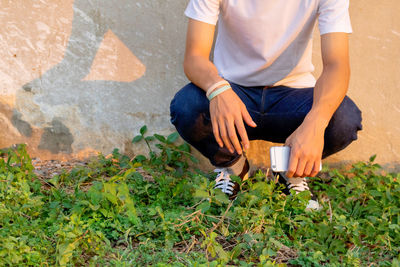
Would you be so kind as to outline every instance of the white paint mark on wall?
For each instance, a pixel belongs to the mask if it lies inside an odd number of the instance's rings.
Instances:
[[[14,90],[12,89],[16,87],[14,85],[12,82],[13,80],[11,76],[1,70],[0,71],[0,80],[3,81],[0,88],[0,96],[3,95],[10,95],[14,93],[15,93],[15,88]]]
[[[374,109],[370,108],[369,111],[370,111],[370,115],[373,117],[376,117],[376,111],[375,113]]]
[[[150,57],[153,55],[150,51],[144,50],[143,49],[142,53],[147,56]]]
[[[396,155],[398,158],[400,155],[394,148],[391,142],[390,141],[387,145],[387,146],[389,150],[390,151]]]
[[[392,33],[397,36],[400,37],[400,33],[394,30],[391,30]]]
[[[375,58],[382,61],[386,61],[386,58],[385,58],[381,56],[377,55],[376,57],[375,55]]]
[[[49,26],[44,23],[39,21],[40,22],[36,22],[36,26],[39,31],[42,31],[46,33],[46,34],[50,34],[50,30]]]
[[[383,100],[387,100],[387,94],[384,93],[386,92],[379,91],[379,94]]]
[[[373,36],[370,35],[366,37],[369,39],[374,40],[380,40],[380,38]]]

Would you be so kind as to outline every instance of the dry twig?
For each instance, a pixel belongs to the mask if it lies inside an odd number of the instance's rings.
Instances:
[[[208,231],[209,232],[211,232],[215,231],[224,220],[230,208],[231,208],[233,204],[232,200],[228,205],[227,209],[226,210],[223,215],[219,221],[216,225],[213,225],[215,226]]]

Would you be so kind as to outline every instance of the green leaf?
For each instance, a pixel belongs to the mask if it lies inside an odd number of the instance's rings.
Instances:
[[[147,127],[145,124],[142,128],[141,126],[140,133],[142,135],[144,135],[147,131]]]
[[[164,148],[164,145],[160,144],[156,144],[155,146],[161,150],[165,149]]]
[[[72,242],[72,243],[60,245],[58,259],[59,257],[59,265],[62,266],[66,266],[67,264],[71,259],[74,251],[77,245],[77,242]]]
[[[389,229],[396,230],[400,230],[400,226],[396,224],[390,224],[389,227]]]
[[[190,156],[190,160],[194,163],[196,164],[199,163],[199,160],[195,157],[191,155]]]
[[[206,201],[208,202],[204,202],[199,205],[197,209],[202,211],[203,213],[207,212],[210,208],[210,202]]]
[[[229,230],[223,223],[221,226],[221,231],[223,235],[223,236],[227,237],[229,234]]]
[[[377,155],[375,154],[376,155],[372,155],[369,159],[369,160],[371,163],[375,161],[373,160],[375,160]]]
[[[114,204],[118,204],[117,192],[116,191],[116,184],[106,183],[104,183],[104,194],[108,200]]]
[[[49,178],[48,182],[55,186],[57,189],[59,186],[60,177],[59,175],[54,175],[50,180]]]
[[[138,162],[142,162],[146,160],[146,157],[143,155],[139,155],[135,157],[134,160]]]
[[[167,142],[170,144],[175,142],[179,137],[179,134],[176,132],[175,132],[171,134],[167,137]]]
[[[138,135],[136,136],[132,139],[132,143],[136,143],[142,140],[143,139],[143,135]]]
[[[166,143],[166,140],[164,136],[158,134],[154,134],[154,137],[158,140],[163,143]]]
[[[118,198],[114,195],[110,193],[104,193],[104,194],[108,200],[112,203],[116,205],[118,204]]]
[[[154,140],[155,139],[154,136],[147,136],[146,138],[145,136],[145,140],[149,142]]]
[[[95,205],[99,204],[102,199],[102,193],[97,190],[93,187],[91,187],[88,192],[88,195],[92,204]]]
[[[219,190],[218,189],[215,193],[215,200],[220,203],[217,203],[217,204],[221,203],[226,204],[230,203],[229,202],[229,199],[227,195],[221,191]]]
[[[226,262],[229,260],[229,256],[228,254],[219,243],[216,242],[215,246],[214,244],[214,248],[220,259],[221,259]]]
[[[197,198],[207,198],[209,197],[209,193],[207,191],[199,189],[197,189],[194,194],[193,196]]]
[[[234,247],[231,251],[231,254],[230,258],[232,259],[236,259],[241,253],[244,246],[245,248],[245,244],[241,243],[240,243]]]
[[[172,160],[172,151],[168,148],[169,149],[165,149],[167,150],[165,151],[167,155],[167,163],[171,162]]]
[[[190,152],[190,146],[189,144],[185,142],[185,143],[179,146],[178,147],[179,150],[186,152]]]

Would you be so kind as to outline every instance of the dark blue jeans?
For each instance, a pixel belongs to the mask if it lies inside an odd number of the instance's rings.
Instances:
[[[245,87],[231,83],[232,88],[245,104],[247,109],[257,126],[256,128],[246,126],[247,133],[250,140],[264,140],[279,143],[284,143],[291,133],[296,130],[312,107],[313,99],[313,88],[298,89],[281,86],[269,88],[263,87]],[[175,96],[170,105],[171,119],[181,137],[208,158],[214,166],[226,167],[232,165],[240,156],[236,153],[230,153],[225,147],[220,148],[214,138],[209,110],[209,100],[205,97],[205,92],[195,85],[191,83],[180,90]],[[330,121],[325,133],[324,142],[323,158],[342,150],[357,138],[357,131],[362,130],[361,119],[361,112],[351,99],[346,96]]]

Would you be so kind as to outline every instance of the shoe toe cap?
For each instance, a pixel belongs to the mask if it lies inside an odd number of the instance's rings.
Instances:
[[[308,203],[307,208],[306,206],[306,210],[317,211],[322,209],[322,206],[317,202],[319,201],[314,200],[310,200]]]

